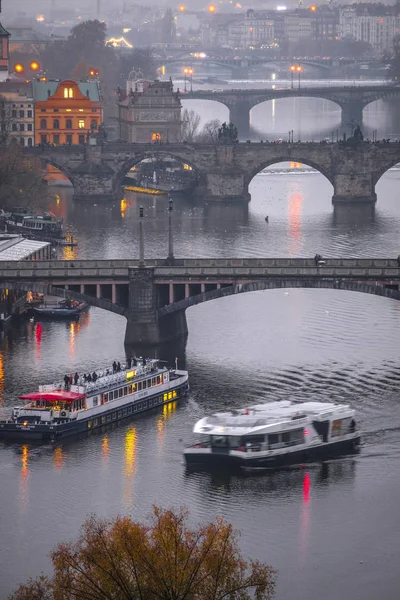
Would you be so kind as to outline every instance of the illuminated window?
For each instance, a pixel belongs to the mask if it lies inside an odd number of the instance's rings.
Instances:
[[[83,129],[85,128],[85,123],[84,119],[79,119],[78,124],[78,128]]]
[[[73,98],[73,88],[64,88],[64,98]]]
[[[152,142],[160,141],[161,139],[161,134],[159,133],[152,133]]]

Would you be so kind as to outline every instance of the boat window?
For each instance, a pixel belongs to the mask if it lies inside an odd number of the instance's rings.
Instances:
[[[103,402],[106,403],[107,403],[109,398],[109,394],[108,393],[104,393],[103,396]]]
[[[132,384],[132,393],[135,393],[137,389],[137,385],[136,384]]]
[[[87,424],[88,429],[90,429],[92,426],[92,422],[90,421],[88,421]]]
[[[169,392],[168,393],[168,400],[171,400],[173,397],[173,392],[171,391]]]
[[[112,418],[113,420],[116,419],[116,412],[113,412],[112,414]]]
[[[168,400],[168,395],[166,392],[163,396],[163,400],[166,401]]]
[[[121,418],[122,416],[122,410],[119,410],[118,413],[118,418]]]
[[[128,388],[128,394],[131,394],[132,392],[132,385],[129,385]]]
[[[142,383],[142,389],[146,389],[147,387],[147,380],[144,380]]]
[[[93,427],[99,426],[98,425],[98,418],[95,418],[93,421]]]
[[[174,390],[173,393],[173,398],[176,398],[177,396],[178,395],[176,390]]]
[[[154,386],[157,384],[157,378],[155,377],[153,377],[151,381],[151,385]]]
[[[138,391],[141,391],[142,389],[142,382],[138,382]]]
[[[123,411],[123,416],[126,416],[127,415],[127,411],[126,407]]]
[[[299,429],[288,431],[282,433],[282,442],[286,445],[294,445],[304,443],[304,431],[302,427],[301,429]]]
[[[98,398],[97,396],[93,398],[93,407],[97,406],[98,404]]]
[[[137,404],[138,408],[139,411],[142,410],[142,403],[141,402]]]
[[[345,435],[350,432],[351,422],[351,417],[348,418],[340,419],[332,421],[332,426],[331,437],[337,437],[343,435]]]
[[[132,414],[132,406],[129,406],[128,409],[128,414]]]
[[[133,406],[133,410],[135,413],[138,409],[138,408],[137,404],[134,404]]]
[[[227,436],[211,436],[211,438],[212,446],[217,447],[226,447],[228,444]]]
[[[106,421],[108,422],[111,421],[111,416],[109,413],[106,417]]]
[[[153,403],[152,399],[149,399],[148,404],[149,408],[150,407],[154,404]]]
[[[158,375],[156,379],[157,379],[157,385],[161,384],[162,382],[162,376],[160,375]]]
[[[123,393],[125,397],[128,393],[128,388],[126,385],[123,389]]]
[[[102,416],[101,418],[101,422],[103,425],[106,421],[106,416]]]
[[[271,446],[276,445],[280,443],[280,434],[269,434],[268,436],[268,440],[269,446]]]
[[[118,394],[120,398],[123,396],[123,388],[121,388],[118,390]]]
[[[147,401],[143,401],[142,406],[143,409],[147,408]]]

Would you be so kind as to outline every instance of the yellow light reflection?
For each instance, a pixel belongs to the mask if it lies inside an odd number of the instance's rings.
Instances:
[[[77,246],[72,246],[74,247],[68,246],[64,246],[62,250],[62,259],[65,260],[75,260],[79,257],[78,256]]]
[[[65,455],[62,448],[57,446],[54,450],[53,455],[53,461],[55,469],[60,470],[63,468],[64,461],[65,457]]]
[[[21,478],[24,482],[26,480],[29,474],[28,462],[29,456],[29,448],[27,445],[23,445],[21,449],[21,465],[22,463],[21,472]]]
[[[75,353],[75,327],[77,324],[76,322],[72,322],[70,323],[69,332],[70,339],[69,342],[69,350],[71,358],[73,358]]]
[[[290,254],[296,254],[299,250],[302,238],[301,229],[301,213],[303,198],[302,194],[298,193],[294,193],[290,195],[289,208],[289,213],[288,217],[289,221],[289,235],[291,240],[290,249]]]
[[[110,451],[109,444],[109,439],[107,435],[105,435],[102,442],[102,448],[103,462],[106,464],[108,461]]]
[[[21,512],[26,512],[28,507],[28,493],[29,469],[29,448],[26,444],[21,447],[21,467],[20,476],[19,503]]]
[[[137,433],[135,428],[131,426],[126,433],[125,438],[125,465],[124,470],[125,480],[124,493],[123,495],[126,508],[132,507],[132,478],[135,472],[136,468],[137,439]]]
[[[136,450],[137,436],[136,429],[132,427],[126,432],[125,439],[125,474],[127,478],[131,478],[135,471],[136,457]]]

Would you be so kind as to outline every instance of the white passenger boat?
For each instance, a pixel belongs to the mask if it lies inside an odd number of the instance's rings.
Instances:
[[[40,386],[38,391],[21,396],[24,405],[14,407],[10,418],[0,422],[0,439],[50,441],[94,429],[179,399],[187,394],[189,388],[187,371],[159,366],[156,359],[134,359],[134,364],[116,371],[116,364],[108,369],[100,369],[87,376],[76,376],[76,384],[69,384],[67,375],[65,384]]]
[[[360,433],[356,425],[355,412],[349,405],[317,402],[308,402],[277,401],[256,405],[243,409],[217,413],[203,418],[194,425],[194,433],[199,435],[198,442],[184,450],[185,460],[188,465],[214,466],[221,463],[250,468],[277,468],[285,466],[326,460],[341,455],[358,452],[360,444]]]

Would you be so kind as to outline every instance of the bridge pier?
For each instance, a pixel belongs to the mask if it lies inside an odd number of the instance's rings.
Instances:
[[[102,202],[113,200],[117,198],[119,191],[115,186],[114,179],[114,172],[109,166],[102,161],[102,146],[93,145],[89,145],[85,147],[84,161],[74,170],[72,183],[74,187],[74,200],[80,200]]]
[[[358,100],[350,100],[345,103],[341,104],[342,111],[341,116],[341,130],[347,134],[347,136],[352,135],[353,129],[358,125],[362,125],[364,103]]]
[[[238,130],[238,138],[241,140],[246,140],[250,138],[250,111],[252,107],[250,103],[245,101],[239,101],[230,107],[230,122],[236,126]]]
[[[363,203],[368,204],[375,203],[377,199],[375,188],[372,177],[372,173],[363,173],[362,171],[357,173],[339,173],[334,175],[334,194],[332,199],[332,203],[335,204],[350,203],[348,204]]]
[[[127,324],[125,336],[125,345],[129,346],[137,344],[154,345],[160,344],[186,335],[188,330],[186,319],[185,310],[177,311],[159,318],[158,316],[156,286],[154,282],[154,268],[136,267],[129,267],[129,308],[126,313],[127,319]]]

